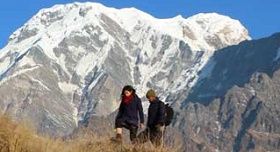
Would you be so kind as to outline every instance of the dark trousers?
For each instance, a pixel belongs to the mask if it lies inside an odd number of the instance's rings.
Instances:
[[[154,146],[155,145],[157,147],[161,146],[162,144],[163,132],[161,131],[157,128],[150,128],[150,140]]]
[[[126,121],[120,120],[116,120],[115,124],[115,128],[125,128],[129,130],[130,132],[130,139],[132,143],[136,143],[137,132],[138,130],[138,126],[136,126]]]
[[[151,141],[154,146],[158,147],[162,145],[163,139],[163,130],[162,132],[159,128],[155,127],[150,127],[146,129],[142,132],[138,134],[137,138],[137,142],[142,143],[144,143],[148,141],[149,140]]]

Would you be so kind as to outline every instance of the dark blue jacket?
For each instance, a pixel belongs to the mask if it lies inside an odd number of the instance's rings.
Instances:
[[[150,105],[148,111],[148,119],[147,126],[150,128],[152,128],[159,124],[162,125],[166,124],[165,123],[165,107],[164,103],[157,98],[156,101],[150,102]]]
[[[141,99],[136,95],[135,95],[132,102],[128,104],[121,102],[119,109],[118,116],[117,114],[116,120],[119,121],[127,122],[133,125],[138,126],[139,120],[139,116],[140,118],[140,123],[144,123],[144,116],[142,104]]]

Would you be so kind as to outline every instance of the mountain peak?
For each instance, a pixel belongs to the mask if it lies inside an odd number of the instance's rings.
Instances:
[[[186,27],[190,30],[189,33],[193,33],[193,37],[198,37],[198,39],[204,39],[210,35],[214,35],[218,36],[218,39],[223,40],[228,46],[232,43],[236,43],[243,40],[250,39],[247,29],[237,20],[231,19],[230,17],[222,15],[215,13],[202,13],[189,17],[185,19],[181,15],[171,18],[163,18],[159,19],[152,16],[151,15],[132,7],[133,8],[125,8],[119,9],[107,7],[99,3],[88,2],[84,3],[76,2],[75,3],[60,5],[56,5],[50,8],[43,9],[32,18],[27,24],[29,29],[34,29],[43,30],[48,26],[56,22],[60,22],[59,24],[62,26],[72,27],[81,25],[82,24],[91,24],[95,22],[99,19],[100,14],[104,14],[112,19],[121,25],[125,29],[129,32],[132,32],[136,26],[149,26],[161,32],[166,33],[180,39],[184,39],[186,38],[183,33],[183,28]],[[21,28],[12,35],[10,39],[19,35]],[[234,42],[229,42],[230,38],[234,40]],[[216,34],[221,33],[223,34]]]
[[[8,85],[17,88],[17,84],[27,84],[26,94],[10,91],[23,96],[17,96],[18,104],[12,111],[26,103],[25,99],[29,99],[29,87],[36,87],[30,91],[33,93],[29,103],[41,103],[51,97],[51,102],[47,102],[43,109],[40,104],[30,105],[41,110],[36,113],[42,117],[32,114],[31,118],[39,122],[43,119],[49,120],[54,128],[63,126],[59,131],[66,133],[80,122],[85,122],[93,115],[107,115],[117,108],[119,91],[126,84],[131,84],[135,86],[140,97],[143,97],[147,88],[155,88],[165,99],[168,94],[190,88],[197,80],[199,71],[217,49],[236,44],[249,38],[246,28],[239,22],[228,17],[216,14],[199,14],[185,19],[180,15],[173,18],[159,19],[152,16],[135,8],[127,8],[119,9],[107,7],[98,3],[87,2],[58,5],[40,11],[12,35],[8,44],[0,52],[0,77],[0,89]],[[7,100],[3,109],[12,101],[16,100],[8,95],[2,100]],[[45,130],[52,131],[57,129],[45,128]],[[37,91],[44,90],[44,95]],[[50,124],[38,124],[47,126]],[[40,98],[36,98],[39,93]],[[61,114],[62,110],[65,114]]]

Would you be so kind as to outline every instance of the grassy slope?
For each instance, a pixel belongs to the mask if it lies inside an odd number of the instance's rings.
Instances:
[[[39,135],[33,129],[27,125],[23,123],[18,123],[11,121],[8,117],[0,116],[0,152],[119,152],[156,152],[175,151],[170,149],[156,149],[152,147],[154,146],[148,145],[143,145],[133,146],[128,144],[120,145],[113,144],[109,141],[109,137],[99,137],[95,135],[91,132],[87,132],[80,135],[72,139],[65,139],[57,138],[59,139],[54,139],[50,137]]]

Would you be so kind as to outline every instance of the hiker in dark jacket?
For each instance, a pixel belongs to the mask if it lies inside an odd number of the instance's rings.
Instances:
[[[133,144],[136,142],[137,131],[139,126],[142,128],[144,127],[144,117],[142,105],[141,100],[136,94],[135,89],[131,86],[125,86],[122,91],[121,98],[121,102],[115,123],[116,133],[116,137],[111,139],[114,141],[121,143],[122,141],[122,128],[127,128],[130,132],[130,139]],[[139,122],[139,116],[140,118],[140,125]]]
[[[149,130],[150,136],[150,141],[156,146],[161,146],[162,142],[164,128],[165,120],[165,106],[163,102],[159,100],[154,90],[153,91],[152,89],[147,92],[146,96],[150,103],[150,105],[148,111],[148,117],[147,126]]]
[[[151,142],[157,147],[162,146],[164,128],[165,122],[165,106],[163,102],[159,100],[159,99],[156,95],[155,91],[151,89],[147,92],[146,96],[150,103],[149,109],[148,110],[148,114],[147,129],[138,135],[138,142],[143,143],[150,139]]]

